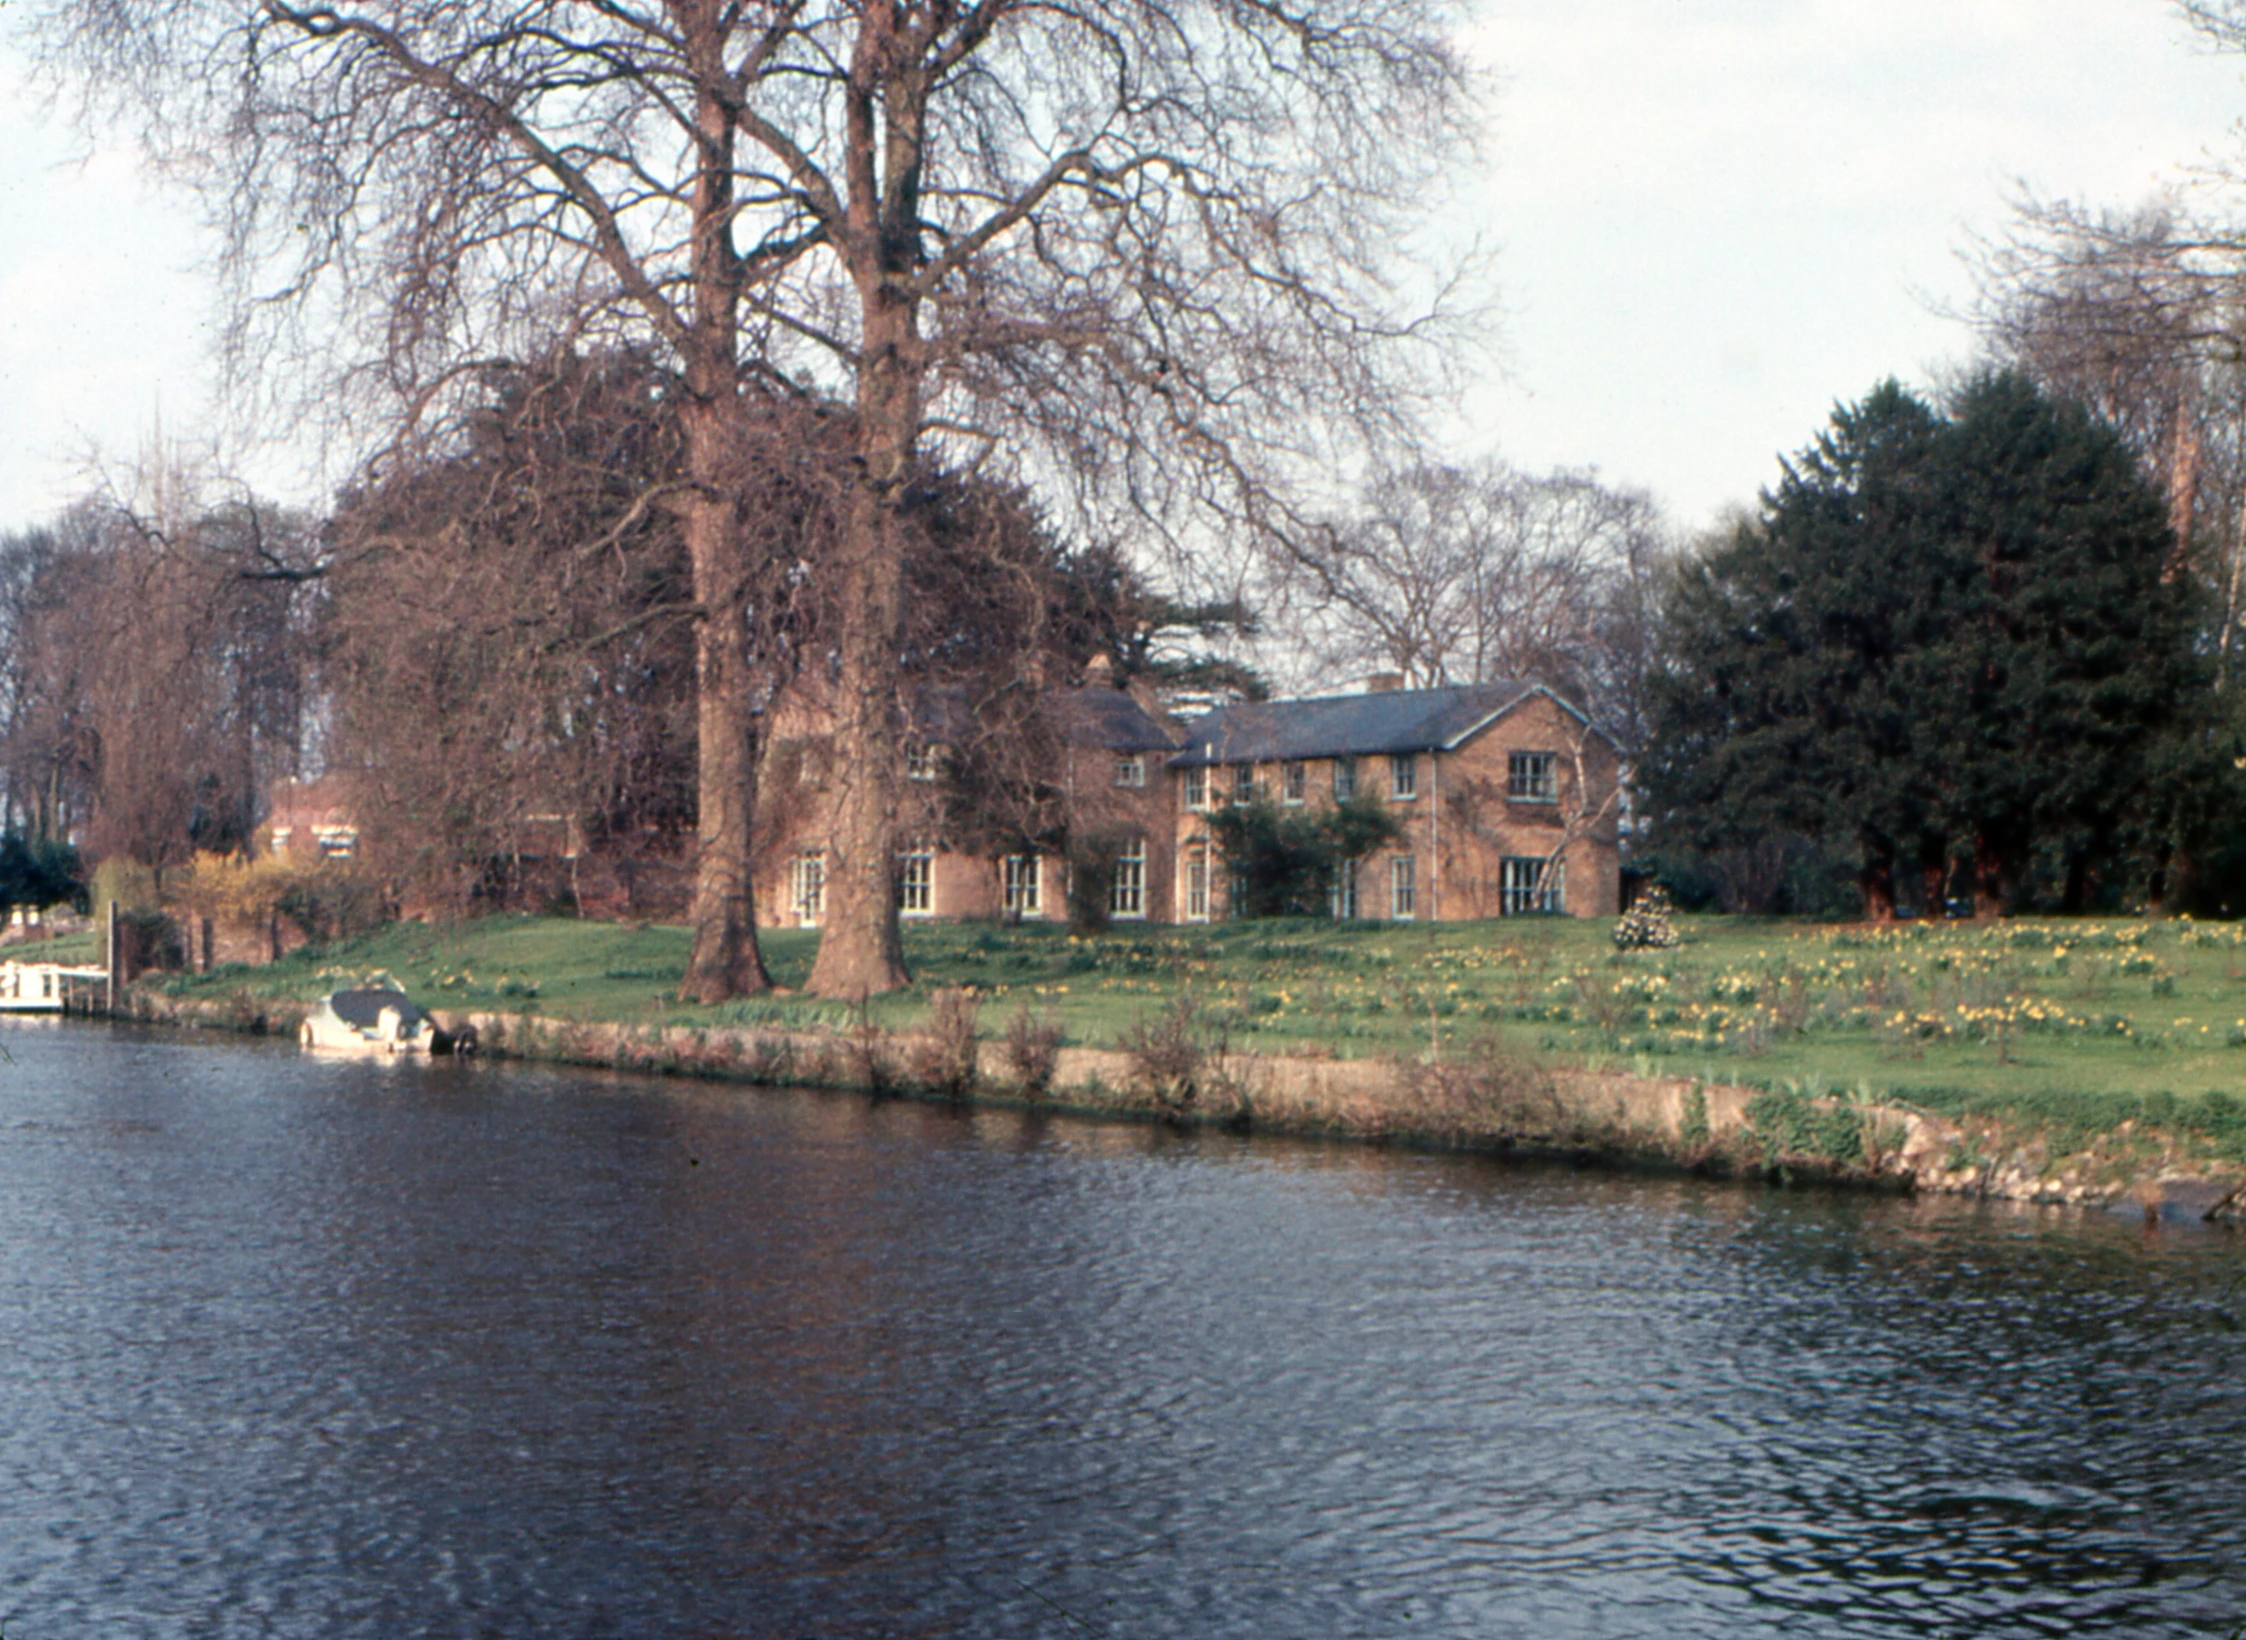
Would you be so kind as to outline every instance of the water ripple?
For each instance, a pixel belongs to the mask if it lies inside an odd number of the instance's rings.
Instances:
[[[2171,1634],[2226,1632],[2246,1615],[2246,1365],[2236,1239],[2075,1215],[1787,1194],[1228,1140],[508,1068],[352,1066],[117,1032],[12,1033],[0,1085],[0,1619],[10,1636],[435,1636]]]

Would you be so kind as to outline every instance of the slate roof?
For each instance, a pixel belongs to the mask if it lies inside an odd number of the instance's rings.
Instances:
[[[1346,756],[1360,756],[1454,749],[1469,736],[1531,694],[1544,692],[1539,686],[1519,681],[1496,682],[1422,690],[1401,690],[1303,700],[1232,703],[1214,710],[1185,727],[1185,750],[1169,761],[1177,768]]]
[[[1180,743],[1176,729],[1148,712],[1129,693],[1113,688],[1094,685],[1058,693],[1052,703],[1059,721],[1072,744],[1121,751],[1173,751]]]
[[[1165,719],[1149,714],[1129,693],[1104,685],[1048,690],[1045,704],[1070,744],[1120,751],[1173,751],[1181,744],[1178,730]],[[914,700],[909,733],[927,744],[960,744],[973,737],[973,709],[963,689],[949,687],[922,691]]]

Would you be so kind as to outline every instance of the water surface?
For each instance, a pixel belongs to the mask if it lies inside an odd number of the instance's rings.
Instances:
[[[323,1063],[280,1045],[212,1044],[79,1026],[0,1025],[0,1619],[8,1636],[404,1636],[2228,1634],[2246,1613],[2246,1240],[2070,1212],[1788,1193],[939,1111],[925,1107],[509,1067]]]

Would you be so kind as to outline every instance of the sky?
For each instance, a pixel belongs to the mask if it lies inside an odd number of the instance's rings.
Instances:
[[[2233,152],[2246,161],[2246,58],[2211,53],[2157,0],[1482,0],[1466,45],[1494,79],[1486,148],[1453,204],[1450,231],[1494,247],[1500,308],[1490,346],[1444,428],[1453,456],[1497,455],[1524,469],[1593,468],[1609,482],[1649,489],[1688,530],[1753,499],[1832,411],[1890,374],[1918,383],[1970,357],[1968,244],[2003,227],[2013,189],[2128,207]],[[0,531],[38,521],[163,441],[192,444],[210,434],[215,297],[191,203],[142,172],[127,144],[76,135],[27,91],[6,0],[0,0]],[[263,487],[304,502],[298,470],[272,450],[236,457]]]

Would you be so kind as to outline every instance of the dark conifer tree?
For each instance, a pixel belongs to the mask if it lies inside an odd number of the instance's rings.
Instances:
[[[1659,847],[1711,850],[1794,834],[1855,852],[1869,913],[1891,914],[1899,873],[1918,872],[1922,904],[1938,910],[1958,872],[1968,872],[1982,911],[2042,895],[2075,907],[2124,864],[2156,879],[2207,773],[2209,678],[2194,649],[2196,584],[2176,574],[2164,506],[2115,432],[2012,374],[1973,381],[1945,418],[1890,380],[1835,418],[1728,543],[1684,569],[1666,610],[1666,665],[1652,692],[1652,738],[1638,784]]]

